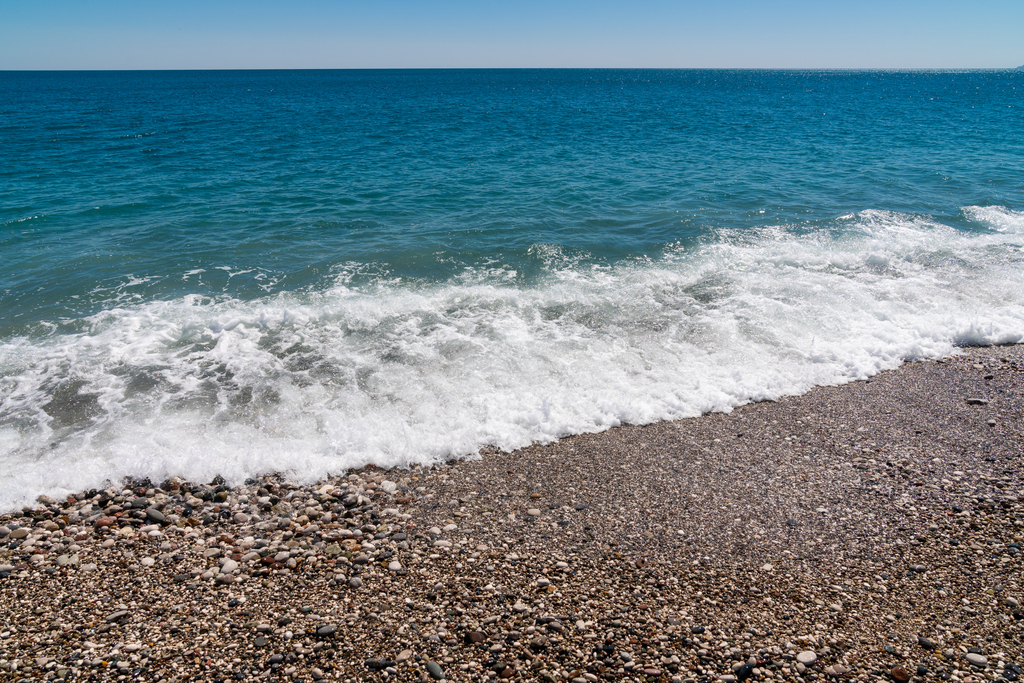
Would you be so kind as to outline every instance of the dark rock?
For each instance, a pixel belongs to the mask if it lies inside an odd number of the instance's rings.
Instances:
[[[322,637],[328,637],[333,636],[337,629],[337,625],[333,624],[328,624],[317,629],[317,636]]]
[[[696,625],[690,628],[692,634],[702,634],[705,632],[705,628],[700,625]]]
[[[936,646],[934,642],[927,638],[920,635],[918,639],[918,643],[923,649],[933,650]]]
[[[544,636],[537,636],[529,641],[529,645],[532,649],[537,650],[541,650],[547,648],[549,644],[549,640]]]
[[[486,634],[482,632],[478,631],[470,631],[465,633],[464,639],[467,644],[474,644],[484,642],[486,639]]]

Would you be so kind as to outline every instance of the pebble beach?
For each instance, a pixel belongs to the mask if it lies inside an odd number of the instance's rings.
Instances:
[[[631,426],[429,468],[384,470],[368,467],[309,485],[271,474],[233,487],[224,482],[126,482],[0,514],[0,680],[132,681],[484,681],[488,680],[685,682],[708,681],[1017,681],[1024,666],[1022,439],[1024,424],[1024,346],[972,348],[944,360],[913,362],[863,381],[681,421]]]

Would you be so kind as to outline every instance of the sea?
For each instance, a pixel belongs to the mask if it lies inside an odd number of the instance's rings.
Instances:
[[[368,464],[403,467],[474,457],[615,427],[690,417],[871,377],[905,362],[945,357],[963,347],[1024,341],[1024,71],[628,70],[409,70],[0,72],[0,510],[132,478],[242,481],[269,472],[306,482]]]

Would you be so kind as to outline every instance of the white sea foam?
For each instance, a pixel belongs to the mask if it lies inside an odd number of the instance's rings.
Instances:
[[[84,332],[8,340],[0,345],[0,509],[22,504],[41,493],[58,495],[129,476],[160,478],[174,474],[205,481],[219,474],[233,481],[272,470],[307,480],[370,462],[386,466],[472,456],[484,445],[507,449],[619,425],[685,417],[870,376],[907,360],[946,356],[960,345],[1014,343],[1024,340],[1024,214],[997,207],[969,207],[963,211],[971,229],[957,230],[924,217],[872,210],[841,217],[827,229],[726,230],[697,246],[677,247],[659,258],[597,268],[566,257],[552,246],[536,247],[549,268],[547,276],[529,287],[513,287],[514,271],[491,264],[444,285],[415,286],[389,280],[357,289],[344,273],[325,290],[275,295],[249,302],[193,296],[114,307],[83,321]]]

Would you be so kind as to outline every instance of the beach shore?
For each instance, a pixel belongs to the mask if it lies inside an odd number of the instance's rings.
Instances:
[[[911,363],[868,380],[682,421],[619,428],[430,469],[387,471],[368,468],[304,487],[271,476],[233,488],[217,483],[135,482],[0,516],[0,680],[454,680],[515,679],[557,681],[915,680],[1017,680],[1024,665],[1023,544],[1024,540],[1024,346],[973,348],[949,359]]]

